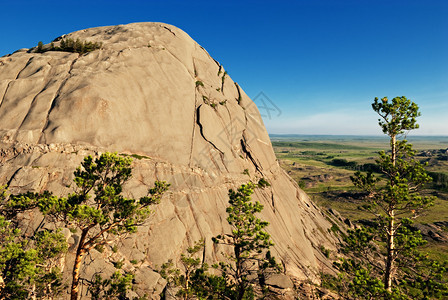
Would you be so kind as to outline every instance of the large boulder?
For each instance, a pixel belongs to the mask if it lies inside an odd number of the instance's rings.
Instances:
[[[298,279],[316,281],[322,264],[329,264],[318,248],[335,249],[335,241],[329,233],[330,224],[322,213],[309,198],[279,166],[257,107],[238,85],[228,76],[223,67],[183,31],[173,26],[160,23],[137,23],[133,24],[93,28],[74,32],[63,37],[102,43],[102,48],[85,54],[51,51],[40,53],[21,51],[0,58],[0,184],[8,184],[11,193],[50,190],[61,196],[73,191],[73,172],[85,155],[111,151],[134,156],[132,180],[126,185],[126,195],[136,197],[144,195],[155,180],[165,180],[172,184],[170,189],[147,224],[119,244],[118,252],[93,252],[83,270],[85,278],[96,272],[110,272],[113,260],[124,259],[126,268],[136,271],[137,293],[160,293],[165,283],[154,270],[169,259],[177,261],[186,248],[202,237],[206,242],[204,257],[209,263],[222,258],[221,252],[227,250],[212,244],[210,237],[230,231],[225,212],[228,202],[228,190],[264,177],[271,185],[256,191],[252,198],[265,206],[260,218],[271,222],[267,229],[275,243],[274,254],[282,263],[287,274]],[[27,220],[31,226],[39,225],[42,216],[33,213]],[[68,239],[74,248],[78,236],[68,234]],[[73,259],[70,255],[67,259],[67,269]]]

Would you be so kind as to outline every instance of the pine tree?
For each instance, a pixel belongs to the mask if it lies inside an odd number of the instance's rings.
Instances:
[[[176,297],[186,300],[201,298],[209,294],[202,288],[209,275],[204,273],[208,271],[208,265],[202,261],[201,255],[205,245],[205,241],[202,239],[197,241],[193,247],[189,247],[186,254],[181,254],[180,262],[182,266],[181,269],[175,268],[172,260],[170,260],[161,266],[160,275],[167,281],[167,285],[177,288]]]
[[[116,154],[106,152],[94,160],[91,156],[86,157],[79,168],[74,173],[77,190],[66,197],[57,197],[48,192],[37,194],[28,195],[26,202],[36,204],[43,214],[51,218],[56,222],[62,222],[81,233],[78,242],[72,274],[71,299],[76,300],[78,296],[80,276],[80,269],[84,258],[93,248],[103,246],[112,243],[127,233],[135,233],[138,226],[142,225],[152,212],[150,206],[159,203],[163,194],[169,187],[168,183],[156,181],[155,187],[150,189],[147,196],[137,199],[126,198],[122,194],[122,185],[131,178],[131,159],[127,157],[121,157]]]
[[[214,243],[230,246],[232,249],[231,255],[227,255],[227,261],[221,262],[214,267],[221,271],[221,276],[228,285],[226,291],[228,298],[241,300],[244,299],[254,299],[256,291],[252,287],[257,286],[260,290],[257,292],[262,292],[266,289],[265,282],[269,274],[281,272],[281,268],[276,262],[275,258],[270,254],[270,248],[273,244],[268,233],[263,230],[270,224],[258,218],[256,214],[261,212],[264,206],[257,202],[252,202],[250,197],[257,185],[250,183],[239,186],[238,191],[229,190],[229,205],[227,209],[228,216],[227,220],[232,228],[231,234],[219,235],[213,238]]]
[[[211,239],[216,244],[226,245],[230,254],[225,254],[226,260],[213,265],[214,269],[220,272],[220,276],[208,272],[208,266],[197,254],[206,246],[203,240],[196,242],[194,246],[187,249],[187,254],[182,254],[180,262],[183,268],[175,268],[172,259],[161,266],[160,275],[167,280],[169,285],[177,288],[176,296],[185,299],[221,299],[232,300],[253,299],[257,296],[263,297],[270,294],[265,283],[270,274],[281,272],[281,268],[276,262],[275,258],[271,256],[270,249],[273,244],[268,233],[263,230],[269,223],[258,218],[256,214],[262,212],[263,206],[258,202],[252,202],[250,197],[255,188],[270,186],[264,178],[258,185],[251,183],[240,186],[237,191],[229,190],[229,205],[226,210],[228,214],[227,222],[232,226],[232,233],[218,236]]]
[[[23,195],[8,195],[5,187],[0,187],[0,299],[30,299],[43,298],[50,299],[60,294],[64,288],[62,280],[62,275],[59,265],[64,254],[67,250],[67,244],[64,236],[58,231],[43,230],[38,228],[34,231],[28,233],[23,231],[19,227],[18,213],[26,211],[32,208],[32,206],[28,206]]]
[[[38,43],[37,49],[37,53],[41,53],[45,52],[43,50],[43,43],[44,42],[40,41]]]
[[[348,295],[354,298],[375,299],[381,297],[398,299],[434,297],[448,293],[447,279],[442,279],[446,271],[444,265],[430,260],[418,251],[418,247],[425,244],[419,231],[412,228],[412,220],[418,217],[421,211],[433,203],[434,197],[422,196],[420,193],[425,184],[431,181],[422,164],[415,158],[415,152],[405,138],[408,131],[419,127],[415,119],[420,115],[417,105],[405,97],[396,97],[390,101],[386,98],[381,99],[375,98],[372,108],[380,116],[379,124],[384,134],[389,137],[390,147],[389,152],[381,151],[376,162],[381,172],[381,176],[377,177],[371,172],[364,174],[358,172],[351,178],[354,184],[366,192],[366,199],[361,208],[374,214],[374,226],[349,230],[345,240],[344,251],[351,257],[335,264],[343,272],[342,276],[348,275]],[[378,259],[382,257],[386,258],[383,263]]]

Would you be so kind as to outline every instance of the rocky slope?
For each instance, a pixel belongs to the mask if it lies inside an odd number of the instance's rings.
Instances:
[[[86,54],[53,51],[42,53],[24,50],[0,58],[0,184],[8,184],[11,192],[50,190],[58,194],[66,194],[72,191],[73,171],[85,155],[111,151],[127,154],[137,154],[133,164],[133,178],[126,187],[127,195],[137,197],[142,196],[156,179],[168,181],[172,186],[148,224],[120,244],[118,252],[93,253],[83,274],[87,279],[95,272],[111,272],[113,268],[111,261],[124,258],[126,269],[136,269],[137,293],[160,293],[165,283],[154,270],[169,259],[178,259],[184,250],[202,237],[206,240],[204,258],[210,262],[220,258],[222,249],[212,244],[210,237],[229,231],[225,210],[228,200],[227,191],[251,180],[267,179],[271,186],[256,191],[253,197],[265,206],[261,217],[270,222],[268,229],[275,244],[274,254],[282,261],[287,274],[299,279],[316,281],[322,264],[329,264],[319,250],[321,245],[334,250],[334,241],[329,233],[330,224],[319,210],[278,165],[268,136],[257,108],[247,95],[227,74],[222,66],[184,32],[173,26],[160,23],[140,23],[87,29],[69,34],[65,37],[103,43],[102,48]],[[73,249],[78,235],[66,232]],[[41,218],[38,214],[29,216],[31,225],[39,223]],[[136,260],[139,264],[131,264],[130,260]]]

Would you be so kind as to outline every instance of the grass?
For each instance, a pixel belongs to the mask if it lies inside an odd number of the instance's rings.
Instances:
[[[343,201],[337,201],[331,200],[325,197],[320,195],[320,193],[308,193],[310,197],[318,206],[326,208],[326,209],[331,208],[341,213],[342,216],[352,221],[355,221],[363,219],[369,219],[373,216],[370,213],[361,211],[357,208],[359,204],[355,202]]]
[[[422,216],[421,216],[416,220],[420,223],[431,223],[439,221],[444,221],[448,220],[448,200],[443,200],[439,198],[437,199],[436,199],[433,206],[425,210],[425,211]]]
[[[424,252],[428,254],[429,258],[440,261],[448,261],[448,246],[447,244],[432,242],[427,242],[429,243],[420,249]]]

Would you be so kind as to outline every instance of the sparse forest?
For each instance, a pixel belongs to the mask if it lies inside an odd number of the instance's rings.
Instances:
[[[76,246],[76,252],[72,270],[71,299],[79,299],[80,270],[85,258],[92,249],[99,249],[116,242],[126,233],[135,233],[138,227],[143,224],[152,212],[151,206],[159,203],[163,194],[167,191],[169,184],[156,181],[154,188],[149,189],[148,195],[139,199],[126,198],[122,194],[122,186],[131,176],[130,158],[104,152],[99,158],[86,157],[81,166],[74,172],[76,188],[75,192],[64,197],[56,196],[49,192],[8,195],[5,187],[1,192],[1,209],[2,215],[0,220],[2,245],[0,251],[0,279],[3,284],[0,288],[0,299],[50,298],[59,295],[62,291],[61,263],[63,265],[63,256],[67,249],[65,238],[58,230],[52,231],[36,228],[31,233],[23,232],[18,214],[38,209],[45,217],[41,224],[54,223],[56,228],[65,225],[80,236]],[[96,276],[92,281],[91,290],[97,290],[100,285],[103,295],[111,298],[124,296],[131,283],[133,274],[123,274],[118,271],[106,280]],[[102,294],[96,291],[97,296]]]
[[[227,220],[233,232],[211,238],[216,245],[222,245],[230,251],[221,254],[226,258],[210,267],[197,256],[204,246],[204,240],[198,241],[194,247],[187,249],[188,254],[183,254],[181,258],[182,268],[175,268],[171,260],[162,266],[160,274],[168,281],[168,285],[177,290],[176,296],[182,299],[224,299],[228,300],[259,299],[267,299],[275,295],[269,288],[267,281],[271,275],[280,273],[282,269],[270,252],[270,248],[274,245],[270,239],[270,235],[263,230],[269,224],[256,216],[264,207],[258,202],[253,202],[250,197],[256,188],[263,188],[267,183],[265,179],[262,185],[252,183],[244,184],[236,190],[229,190],[229,205],[227,209],[228,216]]]
[[[79,168],[74,171],[76,188],[74,192],[64,197],[56,196],[47,191],[39,193],[9,194],[5,186],[0,191],[1,202],[0,231],[0,299],[52,299],[62,294],[69,283],[63,281],[62,266],[68,247],[65,236],[58,230],[49,230],[39,227],[29,231],[22,231],[21,214],[39,210],[45,218],[40,224],[51,223],[57,228],[63,225],[81,236],[77,241],[74,263],[72,268],[70,295],[73,300],[79,299],[79,293],[81,282],[81,267],[92,249],[103,251],[104,247],[113,245],[126,233],[135,233],[150,215],[152,206],[158,204],[169,187],[168,183],[156,181],[153,188],[149,189],[148,195],[139,199],[126,198],[122,194],[122,186],[132,177],[131,158],[109,153],[105,153],[95,159],[90,156],[86,157]],[[281,268],[268,250],[273,245],[268,234],[263,229],[269,224],[255,216],[264,208],[259,202],[252,202],[250,196],[256,188],[263,188],[270,185],[263,177],[258,184],[249,183],[229,192],[228,222],[233,229],[231,233],[214,237],[212,242],[228,248],[229,252],[223,253],[225,260],[211,266],[213,272],[209,272],[209,267],[198,255],[205,245],[204,240],[200,240],[181,257],[181,269],[175,267],[172,260],[161,266],[160,275],[167,280],[168,285],[177,290],[176,296],[185,299],[253,299],[267,296],[270,292],[266,282],[270,275],[281,272]],[[96,275],[90,279],[84,279],[92,299],[129,299],[126,292],[133,287],[134,274],[121,270],[121,266],[116,266],[117,271],[107,278]]]

